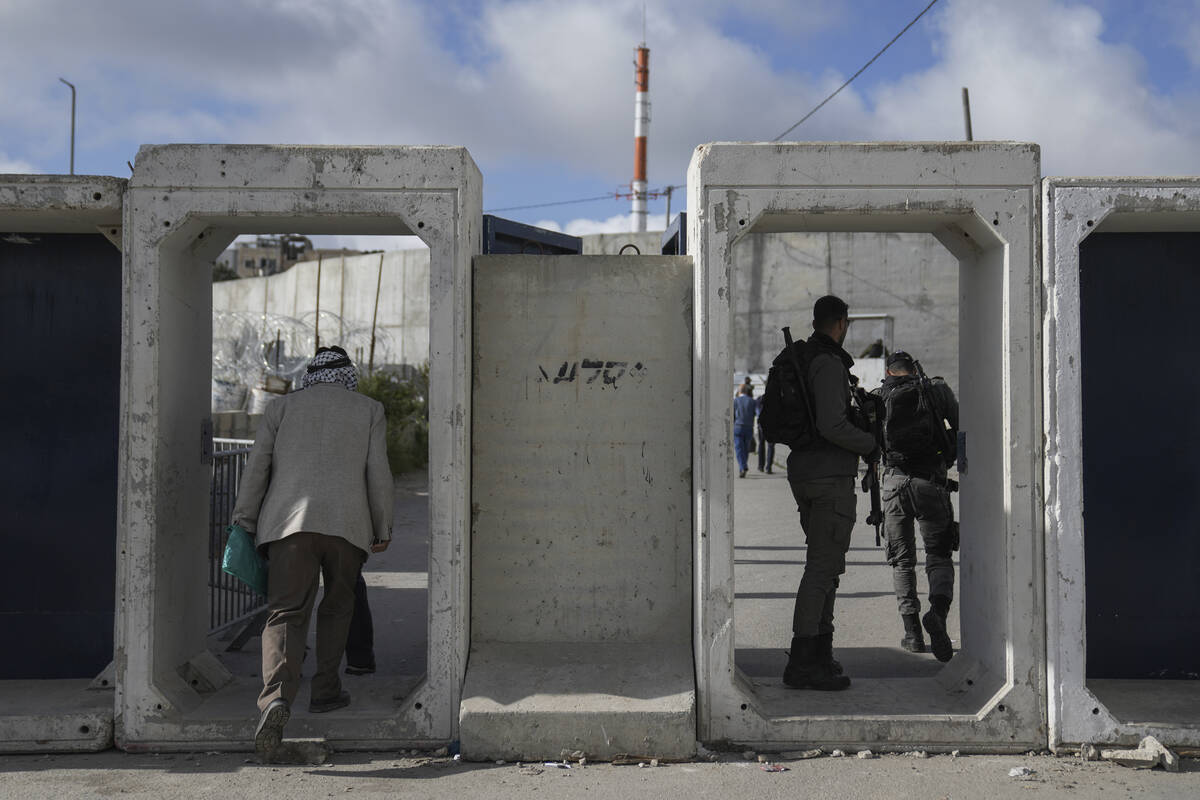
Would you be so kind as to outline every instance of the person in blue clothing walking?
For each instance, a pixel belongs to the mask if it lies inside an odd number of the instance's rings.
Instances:
[[[740,393],[734,402],[734,443],[740,478],[744,478],[748,470],[748,454],[750,442],[753,436],[757,408],[757,404],[753,397],[753,388],[751,384],[746,383],[741,386]]]

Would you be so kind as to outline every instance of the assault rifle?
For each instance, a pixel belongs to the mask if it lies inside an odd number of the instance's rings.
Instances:
[[[857,378],[851,374],[851,392],[864,426],[873,436],[877,444],[876,452],[881,453],[883,437],[883,411],[880,398],[867,392],[859,386]],[[879,474],[880,456],[868,462],[861,486],[862,491],[870,493],[871,510],[866,520],[867,524],[875,526],[875,546],[881,546],[881,529],[884,519],[881,503],[881,498]]]
[[[945,412],[934,398],[927,397],[926,390],[930,383],[919,361],[913,357],[912,361],[918,381],[917,386],[919,401],[920,405],[931,410],[934,417],[934,427],[937,433],[938,441],[943,458],[953,459],[952,455],[956,449],[957,443],[950,440],[945,427]]]

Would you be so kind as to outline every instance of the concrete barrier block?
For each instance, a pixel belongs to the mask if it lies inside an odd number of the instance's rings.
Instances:
[[[24,370],[25,388],[34,391],[36,407],[9,416],[4,429],[17,470],[36,462],[38,470],[5,475],[7,511],[42,543],[53,542],[54,554],[38,552],[38,541],[6,540],[6,554],[13,563],[54,563],[54,568],[25,572],[36,577],[32,588],[19,577],[6,582],[7,592],[0,600],[0,627],[10,642],[1,670],[13,679],[0,680],[0,752],[64,752],[101,750],[111,745],[113,726],[112,683],[93,692],[88,689],[111,656],[115,543],[116,401],[119,377],[116,350],[105,346],[119,337],[120,254],[103,239],[119,241],[126,180],[111,177],[51,175],[0,175],[0,260],[5,264],[4,298],[20,305],[3,307],[7,320],[38,342],[40,363],[49,367],[50,375],[33,366]],[[70,371],[90,382],[83,405],[71,391],[39,394],[47,385],[66,385],[62,365],[80,357],[82,350],[88,350],[86,369]],[[37,430],[50,430],[57,444],[48,453]],[[98,346],[83,349],[79,342],[95,340]],[[37,498],[27,508],[21,498]],[[47,307],[62,316],[40,313]]]
[[[1159,273],[1166,264],[1154,240],[1185,235],[1200,239],[1200,178],[1047,178],[1042,185],[1043,280],[1046,300],[1044,325],[1045,497],[1047,604],[1048,717],[1050,745],[1056,748],[1082,743],[1127,744],[1149,735],[1178,746],[1200,745],[1200,680],[1101,677],[1089,665],[1088,651],[1099,637],[1098,620],[1089,613],[1089,597],[1098,603],[1111,593],[1132,601],[1123,609],[1124,625],[1144,638],[1120,650],[1135,656],[1164,644],[1182,655],[1179,678],[1196,670],[1196,606],[1194,602],[1195,545],[1188,497],[1178,494],[1181,485],[1192,485],[1194,431],[1184,423],[1164,420],[1164,431],[1185,449],[1155,448],[1147,475],[1164,486],[1162,497],[1132,489],[1117,494],[1123,510],[1136,516],[1155,508],[1158,515],[1145,531],[1124,531],[1113,550],[1127,553],[1128,563],[1119,566],[1120,585],[1101,585],[1101,573],[1089,574],[1089,558],[1103,542],[1101,525],[1116,515],[1104,510],[1101,497],[1094,498],[1092,515],[1084,516],[1085,470],[1090,458],[1123,463],[1122,441],[1109,435],[1103,445],[1085,446],[1085,364],[1140,362],[1138,369],[1151,369],[1148,357],[1159,352],[1174,360],[1172,320],[1190,320],[1194,287],[1173,277],[1194,272],[1194,247],[1190,238],[1172,276]],[[1146,352],[1130,354],[1109,348],[1090,356],[1084,336],[1084,250],[1107,247],[1102,240],[1106,234],[1114,247],[1125,234],[1139,239],[1114,269],[1131,277],[1136,285],[1105,289],[1124,313],[1138,314],[1137,309],[1152,305],[1157,338]],[[1178,374],[1151,374],[1179,396],[1187,395],[1191,373],[1185,370]],[[1169,531],[1184,532],[1172,543],[1146,537],[1151,528],[1158,537]],[[1175,598],[1169,607],[1149,600],[1161,589]],[[1133,567],[1144,552],[1158,564],[1150,570]],[[1108,318],[1099,325],[1123,328],[1123,321]],[[1141,437],[1130,442],[1142,452],[1149,452]],[[1089,551],[1088,520],[1094,527]]]
[[[381,747],[452,740],[466,655],[470,386],[470,258],[480,249],[481,175],[465,149],[454,147],[301,147],[233,145],[145,145],[139,152],[125,210],[126,275],[124,291],[122,425],[118,646],[118,744],[131,749],[242,749],[248,746],[256,689],[239,681],[202,698],[176,671],[205,649],[207,591],[204,572],[209,477],[201,456],[201,437],[210,416],[212,292],[209,263],[240,233],[378,234],[417,235],[430,247],[430,555],[428,671],[423,682],[397,705],[390,697],[379,707],[292,721],[288,734],[324,736],[337,747]]]
[[[695,258],[694,461],[697,620],[694,641],[698,683],[698,710],[700,739],[754,744],[831,743],[877,747],[900,741],[909,746],[984,746],[994,749],[1027,749],[1045,744],[1045,713],[1041,495],[1040,342],[1037,248],[1038,146],[1017,143],[746,144],[715,143],[697,148],[688,172],[689,248]],[[964,534],[961,562],[963,648],[937,677],[903,688],[878,681],[856,681],[850,691],[822,698],[750,681],[735,667],[733,485],[730,381],[734,371],[732,300],[735,245],[747,234],[793,231],[931,233],[959,261],[960,427],[967,433],[971,456],[969,474],[963,475],[960,511]],[[894,692],[920,699],[928,714],[890,714],[880,702],[864,711],[863,698]],[[811,319],[811,308],[795,309],[798,323]]]
[[[472,649],[460,717],[461,750],[466,758],[555,758],[565,748],[603,759],[622,752],[685,756],[695,748],[694,681],[690,655],[692,554],[690,501],[691,419],[690,409],[691,271],[687,257],[581,256],[482,256],[476,259],[473,462]]]

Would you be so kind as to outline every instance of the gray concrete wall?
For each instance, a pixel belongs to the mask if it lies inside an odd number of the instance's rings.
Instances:
[[[781,327],[790,324],[794,338],[807,337],[811,332],[811,306],[820,295],[835,294],[848,302],[852,314],[885,314],[894,318],[892,348],[906,350],[920,359],[929,375],[942,375],[958,391],[958,316],[959,262],[929,233],[788,232],[746,234],[734,247],[733,297],[734,371],[764,373],[783,346]],[[884,335],[882,324],[864,320],[853,324],[845,345],[855,358],[869,343]]]
[[[809,335],[812,303],[823,294],[834,293],[849,302],[852,313],[884,313],[894,318],[894,347],[915,353],[930,375],[943,375],[955,389],[958,384],[958,262],[932,235],[919,233],[791,233],[747,234],[734,249],[734,371],[764,372],[782,347],[781,326],[791,325],[794,337]],[[428,358],[428,250],[389,251],[385,256],[378,318],[379,340],[375,364],[421,364]],[[279,275],[214,283],[214,310],[257,312],[300,318],[316,311],[316,261],[306,261]],[[321,266],[321,310],[343,317],[347,325],[370,328],[379,264],[378,254],[326,258]],[[662,232],[584,235],[583,255],[617,255],[623,246],[634,244],[645,256],[659,253]],[[853,355],[883,333],[881,325],[864,321],[852,327],[847,344]],[[338,342],[334,323],[322,320],[322,344]]]
[[[379,334],[374,363],[422,365],[429,358],[429,250],[422,248],[387,252],[384,257],[377,323]],[[317,261],[305,261],[278,275],[218,282],[212,286],[213,310],[264,313],[300,319],[313,314],[317,308]],[[337,322],[324,318],[326,312],[342,318],[347,326],[368,330],[372,321],[379,268],[379,254],[324,258],[321,264],[321,344],[334,344],[342,340]],[[660,251],[661,231],[636,234],[595,234],[582,237],[584,255],[617,255],[623,246],[633,243],[642,254],[655,255]]]
[[[429,359],[429,250],[421,249],[391,251],[383,254],[382,278],[379,271],[381,253],[323,259],[320,265],[320,310],[338,316],[348,324],[360,328],[369,328],[373,319],[377,283],[379,288],[377,364],[422,364]],[[297,318],[313,314],[317,309],[317,261],[306,261],[279,275],[217,282],[212,287],[214,310],[265,313]],[[338,323],[322,318],[321,342],[326,345],[339,343],[342,338]]]
[[[691,636],[690,390],[691,272],[688,258],[490,256],[476,258],[473,461],[472,641],[686,642]]]

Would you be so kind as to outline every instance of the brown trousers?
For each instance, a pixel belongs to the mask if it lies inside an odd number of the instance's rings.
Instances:
[[[317,700],[335,697],[342,691],[338,673],[354,608],[354,585],[367,554],[339,536],[303,532],[292,534],[269,544],[268,617],[262,635],[262,671],[264,686],[257,702],[262,711],[274,700],[282,698],[292,705],[299,689],[308,626],[318,590],[318,573],[324,578],[325,593],[317,613],[316,640],[316,669],[311,682],[311,698]]]

